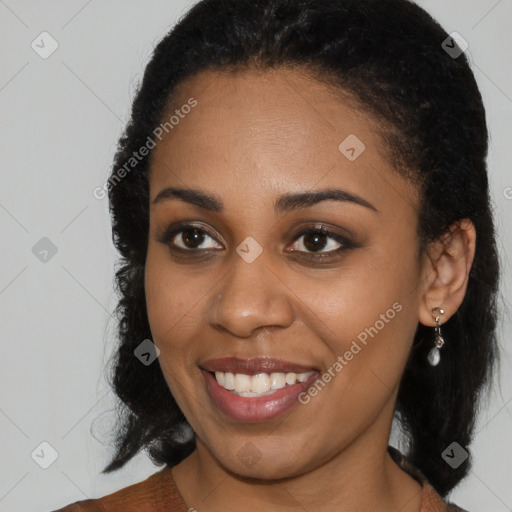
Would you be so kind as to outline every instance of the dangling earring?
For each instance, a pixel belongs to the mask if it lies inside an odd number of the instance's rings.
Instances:
[[[435,315],[437,311],[439,313],[435,316],[435,320],[437,324],[435,327],[435,340],[434,342],[435,346],[430,350],[427,358],[430,365],[435,367],[440,361],[440,349],[444,344],[444,340],[441,334],[441,330],[440,315],[444,315],[444,310],[438,307],[432,309],[432,313]]]

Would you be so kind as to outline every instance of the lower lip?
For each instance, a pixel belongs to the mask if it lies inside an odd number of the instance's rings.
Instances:
[[[299,402],[297,397],[307,389],[318,377],[317,371],[304,382],[291,385],[287,385],[283,388],[275,391],[273,394],[260,397],[243,397],[233,394],[218,383],[214,375],[208,371],[202,370],[206,383],[208,393],[213,402],[219,410],[232,420],[243,422],[261,422],[269,420],[279,416],[283,414]]]

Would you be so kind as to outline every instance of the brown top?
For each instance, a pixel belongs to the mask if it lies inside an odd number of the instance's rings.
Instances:
[[[188,507],[175,484],[170,466],[166,466],[161,470],[153,474],[143,481],[129,486],[102,498],[85,500],[76,502],[53,512],[194,512],[194,508]],[[400,467],[418,481],[422,486],[422,499],[420,512],[468,512],[451,503],[446,503],[430,484],[421,472],[409,464],[395,448],[388,447],[390,454]]]

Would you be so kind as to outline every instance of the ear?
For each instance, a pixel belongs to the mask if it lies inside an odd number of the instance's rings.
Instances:
[[[441,323],[445,323],[458,309],[464,298],[468,283],[470,270],[473,262],[476,245],[476,231],[472,222],[468,219],[464,219],[451,225],[449,230],[439,239],[429,244],[422,258],[422,294],[419,306],[419,322],[427,326],[436,326],[432,308],[439,307],[445,311],[441,318]]]

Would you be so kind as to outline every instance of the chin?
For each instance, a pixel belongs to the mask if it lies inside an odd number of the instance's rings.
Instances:
[[[267,481],[285,479],[295,477],[305,473],[314,467],[313,461],[302,460],[298,461],[294,454],[301,453],[301,458],[307,458],[304,450],[298,449],[296,444],[288,448],[280,446],[281,454],[276,450],[269,450],[265,452],[258,450],[254,444],[249,441],[233,452],[222,451],[220,456],[216,456],[217,461],[228,471],[237,477],[246,479]]]

